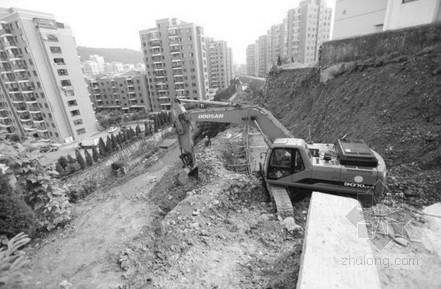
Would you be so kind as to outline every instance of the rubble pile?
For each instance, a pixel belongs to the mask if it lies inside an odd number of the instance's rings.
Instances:
[[[227,139],[237,136],[238,129],[231,129],[212,140],[212,145],[207,147],[201,144],[196,147],[200,179],[180,187],[168,180],[166,175],[152,191],[152,199],[162,204],[162,209],[167,213],[161,221],[156,233],[154,249],[155,258],[151,268],[151,280],[153,285],[160,288],[294,288],[299,268],[304,223],[300,226],[294,219],[288,221],[278,218],[268,195],[259,180],[252,176],[227,170],[222,147]],[[307,202],[300,202],[299,207],[300,212],[307,210]],[[179,168],[175,168],[171,174],[175,174]]]

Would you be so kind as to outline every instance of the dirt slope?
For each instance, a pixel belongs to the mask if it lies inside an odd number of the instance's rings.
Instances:
[[[272,111],[279,120],[298,137],[308,139],[310,130],[312,140],[316,142],[334,142],[345,135],[351,138],[362,138],[367,142],[385,158],[390,172],[395,177],[389,181],[393,189],[400,187],[400,191],[393,191],[398,194],[403,192],[418,204],[427,204],[440,200],[441,174],[441,97],[441,47],[431,47],[415,55],[405,55],[393,54],[377,59],[368,59],[362,62],[352,62],[336,73],[334,78],[325,83],[320,83],[320,69],[273,71],[268,77],[260,102]],[[404,179],[410,176],[419,176],[415,182],[407,183]]]

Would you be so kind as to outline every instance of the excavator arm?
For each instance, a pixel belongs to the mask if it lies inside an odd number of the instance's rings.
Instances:
[[[255,106],[245,107],[237,106],[231,107],[230,104],[221,102],[212,102],[190,101],[186,100],[186,102],[203,103],[213,105],[220,105],[225,107],[219,108],[210,108],[187,111],[179,100],[173,100],[171,109],[174,123],[176,130],[181,151],[181,158],[185,166],[191,171],[195,170],[197,167],[194,151],[194,145],[192,140],[191,121],[198,122],[233,123],[237,124],[250,125],[258,128],[262,134],[266,143],[270,147],[276,138],[293,138],[293,136],[270,112],[262,108]]]

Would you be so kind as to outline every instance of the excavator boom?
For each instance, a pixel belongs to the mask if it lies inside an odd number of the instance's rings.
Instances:
[[[194,145],[192,139],[191,128],[191,122],[201,122],[205,121],[221,123],[229,123],[256,126],[262,134],[266,143],[270,147],[275,140],[279,138],[293,138],[293,136],[272,114],[265,109],[256,106],[244,107],[239,106],[216,108],[208,108],[201,110],[196,110],[187,111],[179,100],[175,99],[172,103],[172,113],[175,127],[178,135],[178,139],[181,150],[181,157],[185,166],[192,170],[196,167],[196,161],[194,153]],[[194,103],[226,106],[230,104],[222,102],[204,102],[196,101]]]

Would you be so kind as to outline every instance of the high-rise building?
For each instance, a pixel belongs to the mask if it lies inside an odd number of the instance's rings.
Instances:
[[[56,21],[52,14],[12,8],[0,8],[0,111],[0,129],[7,133],[15,133],[22,136],[30,136],[67,142],[84,138],[87,135],[97,131],[96,122],[80,63],[74,38],[70,29],[67,25]]]
[[[105,73],[105,61],[103,57],[99,55],[90,55],[89,58],[89,60],[94,62],[97,63],[98,67],[100,73]]]
[[[232,61],[231,48],[228,47],[226,41],[216,41],[212,38],[207,38],[208,56],[208,66],[209,84],[210,88],[218,88],[221,90],[227,89],[229,85],[232,78]]]
[[[290,56],[296,61],[302,63],[309,63],[318,61],[320,47],[322,43],[330,39],[330,29],[332,12],[331,8],[326,7],[326,2],[323,0],[305,0],[300,2],[299,7],[294,9],[294,11],[290,10],[287,21],[288,25],[288,56]],[[293,27],[289,25],[293,23]],[[289,17],[295,17],[292,19]]]
[[[149,89],[152,96],[152,100],[159,99],[160,106],[164,110],[169,110],[172,98],[183,98],[205,100],[209,86],[208,79],[208,69],[206,41],[202,27],[173,18],[174,19],[161,19],[156,21],[156,27],[140,31],[140,35]]]
[[[263,76],[267,74],[269,70],[268,59],[268,37],[267,35],[263,35],[258,37],[258,69],[257,73],[259,76]]]
[[[131,112],[148,112],[160,110],[159,104],[154,102],[152,103],[147,87],[147,80],[145,74],[133,71],[122,75],[114,76],[105,76],[89,79],[88,81],[90,96],[96,111],[118,111],[126,113]]]
[[[255,44],[251,44],[247,46],[246,53],[246,60],[247,74],[250,75],[256,75],[256,69],[255,62],[256,56],[255,51],[256,53],[256,48]]]
[[[265,35],[260,36],[254,45],[254,64],[248,61],[252,61],[252,57],[247,58],[247,65],[251,69],[254,65],[254,69],[259,76],[265,76],[277,61],[279,57],[284,61],[305,63],[309,63],[318,61],[319,53],[321,44],[330,39],[330,28],[332,12],[331,8],[326,7],[326,2],[323,0],[304,0],[300,2],[299,7],[288,10],[287,16],[282,23],[271,27]]]
[[[83,64],[83,71],[85,75],[96,75],[100,73],[99,68],[97,63],[93,61],[84,61]]]
[[[269,30],[267,34],[268,40],[267,47],[268,45],[268,62],[271,66],[277,63],[278,58],[283,59],[286,53],[285,48],[285,27],[284,23],[280,23],[282,24],[273,25]]]

